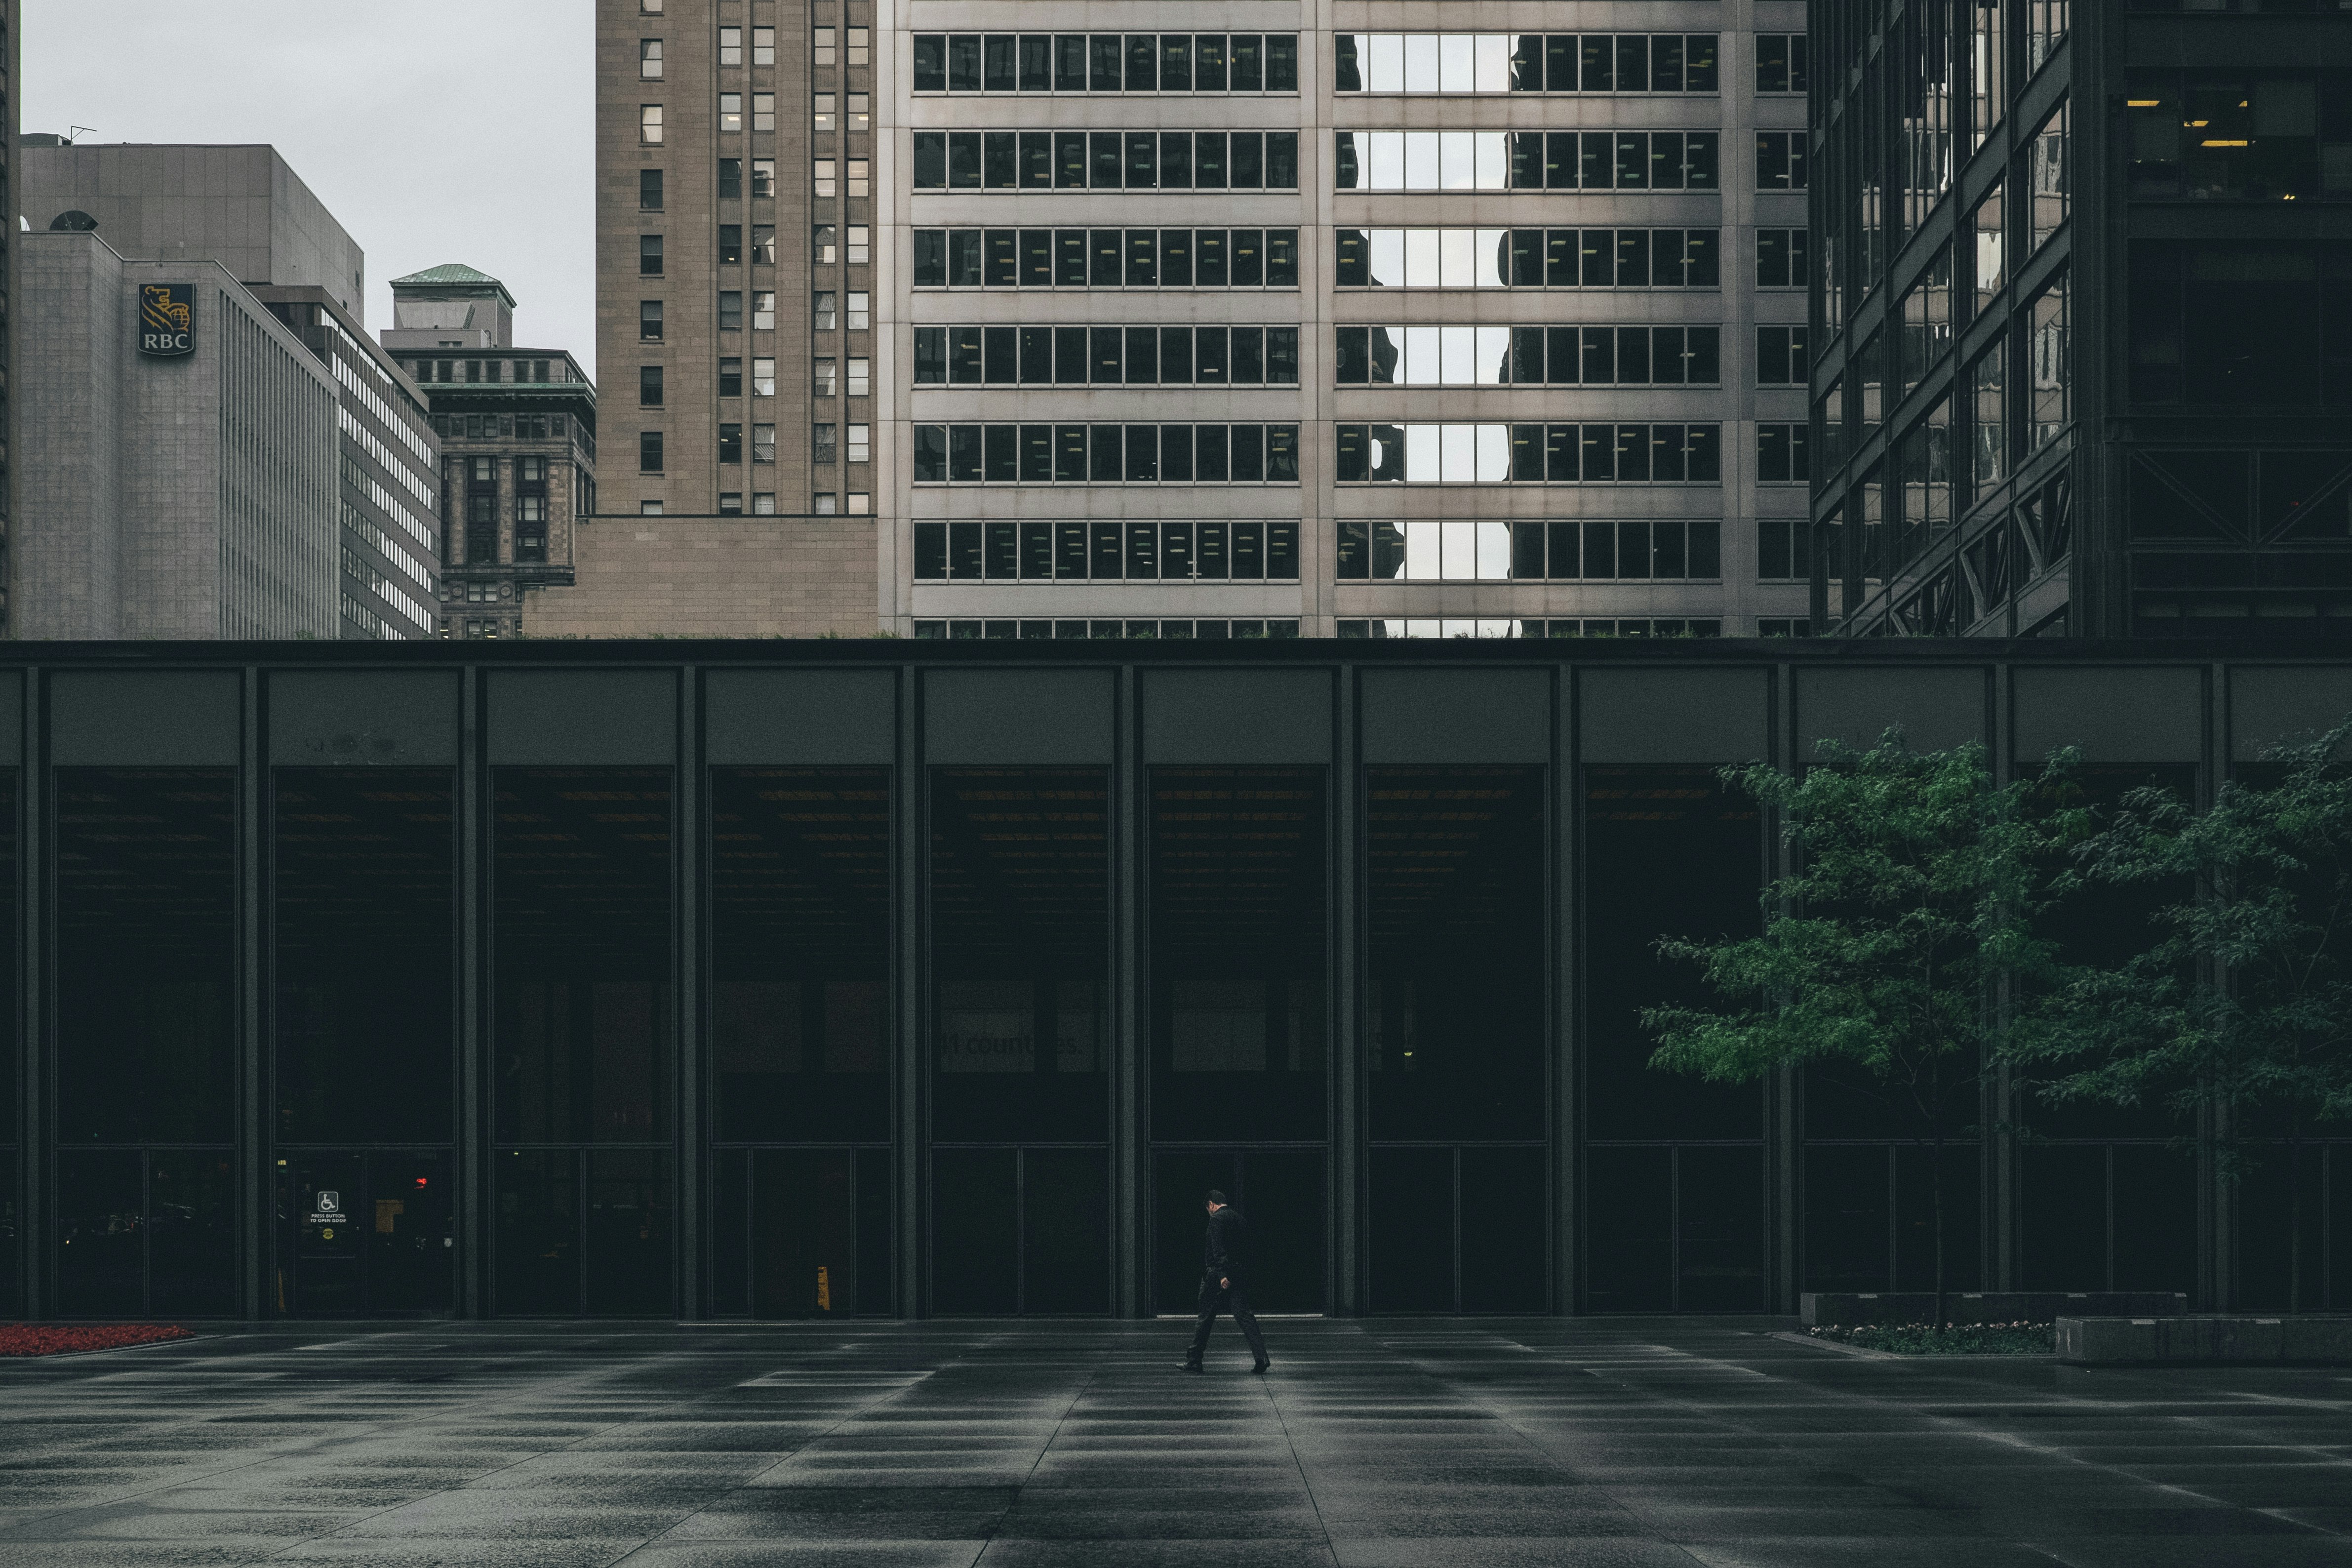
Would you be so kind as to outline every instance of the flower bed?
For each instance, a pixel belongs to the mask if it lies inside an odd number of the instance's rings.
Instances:
[[[142,1325],[114,1325],[82,1327],[27,1325],[0,1325],[0,1357],[31,1357],[122,1348],[194,1337],[189,1330],[176,1326]]]
[[[2055,1352],[2055,1323],[2021,1321],[2009,1323],[1935,1325],[1923,1323],[1850,1326],[1823,1325],[1806,1331],[1813,1337],[1865,1349],[1910,1355],[2017,1354]]]

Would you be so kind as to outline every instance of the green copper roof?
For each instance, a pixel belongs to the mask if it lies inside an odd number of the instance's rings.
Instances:
[[[396,284],[435,285],[439,284],[497,284],[499,280],[461,263],[447,263],[393,280]]]
[[[484,288],[495,289],[512,302],[510,296],[500,280],[461,263],[447,263],[393,280],[392,287],[447,288]]]

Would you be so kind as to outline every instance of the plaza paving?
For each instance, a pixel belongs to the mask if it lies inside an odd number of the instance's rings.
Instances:
[[[857,1568],[1291,1568],[1295,1565],[1668,1565],[2287,1568],[2352,1563],[2352,1372],[2283,1370],[2074,1371],[2035,1361],[1924,1363],[1855,1359],[1727,1323],[1655,1321],[1269,1321],[1275,1372],[1257,1379],[1228,1331],[1202,1379],[1174,1370],[1187,1325],[1032,1322],[703,1327],[452,1325],[221,1334],[189,1344],[0,1367],[0,1564],[332,1564]]]

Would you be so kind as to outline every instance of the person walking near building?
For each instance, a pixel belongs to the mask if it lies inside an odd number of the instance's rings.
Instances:
[[[1253,1373],[1265,1373],[1270,1365],[1263,1337],[1246,1298],[1247,1224],[1242,1212],[1229,1204],[1222,1191],[1211,1190],[1206,1195],[1207,1220],[1198,1321],[1182,1369],[1196,1373],[1203,1372],[1202,1361],[1214,1320],[1222,1304],[1240,1330],[1254,1356]]]

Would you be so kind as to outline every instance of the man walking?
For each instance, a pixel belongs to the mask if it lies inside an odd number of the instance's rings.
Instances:
[[[1196,1373],[1203,1372],[1202,1360],[1215,1317],[1222,1302],[1242,1332],[1255,1358],[1252,1373],[1264,1374],[1270,1364],[1261,1332],[1244,1295],[1247,1259],[1246,1223],[1242,1212],[1229,1205],[1221,1191],[1212,1190],[1206,1194],[1207,1222],[1204,1247],[1204,1272],[1199,1298],[1199,1315],[1193,1338],[1182,1369]]]

